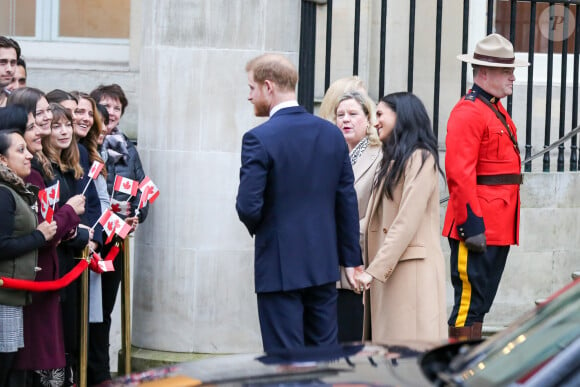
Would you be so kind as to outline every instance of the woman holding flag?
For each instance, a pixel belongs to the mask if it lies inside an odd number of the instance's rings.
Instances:
[[[73,129],[73,120],[69,111],[56,102],[50,105],[53,116],[50,135],[42,139],[43,152],[50,161],[54,174],[54,180],[47,185],[58,186],[55,196],[61,202],[65,202],[77,193],[77,182],[83,175],[83,170],[80,164],[76,136]],[[65,338],[66,365],[65,385],[72,385],[79,382],[75,379],[78,374],[79,344],[79,334],[80,330],[79,321],[79,282],[75,281],[61,292],[61,304],[63,319],[63,328],[66,333]],[[75,267],[77,263],[75,257],[81,256],[82,250],[92,238],[92,230],[87,226],[79,224],[74,235],[69,239],[61,241],[57,248],[61,277]]]
[[[146,178],[136,146],[120,131],[118,124],[129,103],[122,88],[116,84],[98,87],[89,94],[96,103],[104,105],[109,115],[108,133],[102,146],[101,154],[105,162],[107,173],[107,183],[111,201],[111,210],[130,226],[132,231],[136,229],[138,224],[144,221],[147,215],[147,207],[139,208],[141,203],[138,184]],[[117,245],[119,249],[114,262],[115,271],[102,273],[103,311],[103,323],[91,323],[89,330],[88,385],[103,383],[111,379],[109,364],[109,339],[111,323],[111,316],[121,279],[123,275],[123,247],[122,238],[114,237],[110,244],[105,242],[101,257],[109,256],[111,251]],[[110,239],[113,234],[102,236],[106,239]]]
[[[62,384],[65,364],[64,341],[59,291],[32,292],[32,303],[24,307],[24,327],[25,347],[20,349],[16,356],[14,367],[16,371],[12,373],[10,380],[13,385],[39,385],[40,378],[56,385]],[[84,212],[85,198],[81,195],[75,195],[62,205],[55,203],[54,210],[52,205],[38,206],[38,222],[48,221],[57,225],[56,233],[53,239],[39,248],[37,265],[40,270],[36,273],[36,281],[54,281],[60,277],[58,257],[56,247],[60,240],[69,238],[73,235],[80,220],[80,215]],[[47,193],[45,180],[52,178],[46,175],[46,171],[38,161],[39,157],[46,158],[42,152],[41,138],[50,133],[50,123],[47,131],[38,124],[42,124],[48,111],[52,122],[52,115],[48,103],[39,89],[23,88],[13,91],[8,104],[14,108],[16,104],[24,107],[28,117],[28,122],[24,121],[25,128],[24,137],[28,151],[33,155],[31,174],[24,181],[40,188],[41,192]],[[52,176],[52,169],[48,163],[49,172]]]
[[[55,236],[57,225],[46,221],[38,223],[33,207],[36,203],[36,190],[22,180],[30,174],[32,155],[26,148],[26,144],[19,129],[7,129],[0,123],[0,135],[0,220],[0,272],[4,277],[27,279],[35,279],[38,254],[38,249]],[[24,346],[23,322],[23,306],[31,302],[31,296],[28,292],[0,288],[0,358],[0,386],[6,386],[8,375],[12,368],[17,350]]]

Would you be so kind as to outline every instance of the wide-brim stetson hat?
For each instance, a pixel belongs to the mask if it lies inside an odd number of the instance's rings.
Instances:
[[[529,66],[529,63],[523,60],[515,58],[513,46],[509,40],[498,34],[493,33],[487,36],[477,43],[473,54],[466,54],[458,55],[457,58],[462,61],[476,65],[491,67],[508,67],[506,68]]]

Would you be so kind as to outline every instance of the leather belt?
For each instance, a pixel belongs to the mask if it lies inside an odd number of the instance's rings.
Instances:
[[[519,185],[523,183],[523,178],[522,174],[499,174],[497,175],[481,175],[477,176],[477,185]]]

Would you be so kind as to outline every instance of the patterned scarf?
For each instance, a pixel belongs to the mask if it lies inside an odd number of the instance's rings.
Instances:
[[[104,141],[102,145],[101,155],[106,162],[110,158],[114,165],[119,162],[121,159],[125,162],[127,162],[128,156],[127,142],[123,134],[119,130],[118,128],[114,128],[109,135],[106,136]]]
[[[357,161],[362,153],[365,151],[368,146],[369,142],[368,137],[364,137],[354,148],[350,153],[351,166],[352,165],[354,165]]]

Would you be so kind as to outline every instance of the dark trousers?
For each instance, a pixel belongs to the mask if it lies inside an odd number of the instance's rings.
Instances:
[[[70,386],[78,384],[80,348],[80,293],[81,281],[77,279],[61,291],[61,312],[63,324],[65,355],[66,362],[65,373],[65,382],[64,386]],[[69,266],[65,271],[67,272],[73,268]]]
[[[337,344],[337,291],[335,282],[327,284],[289,291],[261,293],[257,294],[259,318],[264,350],[269,351],[284,348],[298,348],[306,346],[321,346]]]
[[[8,386],[8,377],[11,371],[15,356],[17,352],[11,352],[7,353],[3,352],[0,352],[0,387]]]
[[[109,350],[111,321],[111,316],[115,303],[119,287],[123,274],[123,250],[122,247],[113,262],[115,271],[102,273],[102,293],[103,323],[89,323],[89,338],[87,379],[89,385],[96,384],[111,379]],[[100,256],[106,257],[113,244],[104,246]]]
[[[353,291],[344,289],[338,289],[338,303],[337,307],[338,325],[338,342],[345,342],[362,341],[364,309],[362,295],[354,293]]]
[[[488,313],[494,300],[504,269],[510,246],[487,246],[486,253],[478,253],[468,250],[465,246],[464,242],[449,238],[449,242],[451,250],[450,261],[451,280],[454,290],[454,305],[448,321],[448,326],[459,327],[470,326],[475,322],[483,322],[485,314]]]

